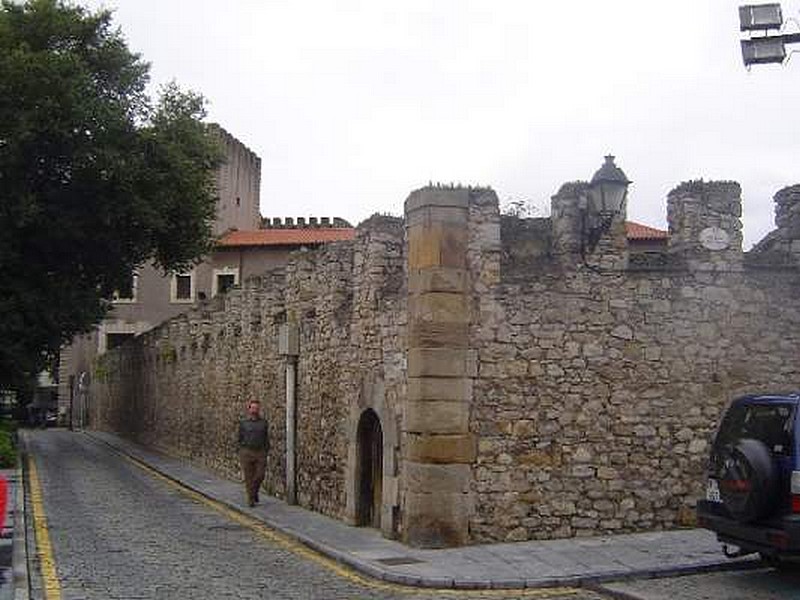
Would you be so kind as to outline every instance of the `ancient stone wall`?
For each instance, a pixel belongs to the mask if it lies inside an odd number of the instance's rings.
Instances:
[[[300,351],[297,367],[297,495],[300,505],[340,518],[353,519],[347,512],[347,479],[353,469],[347,460],[353,419],[360,415],[359,406],[375,404],[375,397],[364,399],[364,391],[380,381],[383,417],[397,421],[396,400],[404,395],[404,356],[405,282],[402,223],[397,219],[376,217],[361,226],[356,241],[333,244],[313,252],[298,252],[284,269],[273,270],[163,325],[108,354],[95,367],[91,417],[93,427],[115,431],[170,454],[183,457],[231,478],[240,477],[234,435],[247,398],[259,398],[270,426],[271,445],[265,485],[269,494],[285,497],[285,358],[278,354],[278,332],[282,323],[293,322],[298,326]]]
[[[96,368],[92,400],[94,423],[237,478],[234,430],[246,398],[262,398],[273,438],[266,485],[269,493],[285,497],[285,358],[278,353],[278,329],[289,322],[299,330],[297,401],[297,497],[300,504],[352,523],[370,524],[409,543],[424,546],[563,537],[669,528],[692,522],[695,501],[702,496],[708,445],[724,406],[738,393],[797,389],[800,376],[800,270],[796,261],[798,189],[789,187],[778,194],[779,227],[750,253],[741,252],[740,188],[732,182],[693,182],[679,186],[668,196],[670,243],[635,260],[625,238],[625,214],[617,215],[595,247],[585,245],[584,183],[566,184],[553,199],[552,218],[522,220],[499,216],[496,194],[488,189],[428,187],[413,193],[406,203],[406,220],[375,217],[359,226],[356,240],[294,255],[285,269],[274,270],[108,354]],[[366,414],[381,427],[379,482],[366,493],[359,434]],[[377,496],[380,506],[364,505]]]
[[[672,214],[692,222],[693,235],[682,233],[681,242],[668,248],[671,258],[650,269],[603,270],[585,267],[574,247],[568,261],[514,260],[507,243],[518,243],[518,228],[505,226],[501,254],[505,261],[502,278],[486,289],[476,289],[475,302],[479,316],[472,329],[471,346],[477,353],[471,428],[479,437],[477,460],[473,465],[476,506],[470,529],[473,542],[553,538],[667,528],[692,523],[695,501],[703,495],[708,445],[722,411],[732,397],[740,393],[798,389],[800,361],[794,349],[800,341],[800,273],[790,269],[742,267],[739,228],[729,218],[739,212],[737,185],[697,184],[672,196]],[[493,274],[496,262],[496,217],[491,209],[473,207],[472,272]],[[727,247],[711,250],[696,241],[703,228],[720,224],[732,233]]]
[[[630,277],[586,275],[567,278],[539,277],[534,281],[502,284],[494,298],[483,301],[482,311],[489,317],[477,331],[478,364],[472,425],[481,438],[474,472],[478,506],[472,528],[475,541],[529,539],[664,528],[691,522],[691,508],[702,495],[708,443],[723,408],[733,395],[747,392],[796,389],[800,374],[800,363],[794,350],[800,342],[798,304],[786,302],[800,293],[800,278],[795,274],[778,280],[770,273],[722,274],[701,278],[686,274],[638,273]]]

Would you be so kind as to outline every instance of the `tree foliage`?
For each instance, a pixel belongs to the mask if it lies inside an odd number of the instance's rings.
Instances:
[[[149,260],[166,270],[185,269],[210,249],[215,205],[214,171],[221,158],[220,148],[205,123],[204,99],[169,84],[154,104],[146,94],[149,65],[129,50],[120,31],[113,27],[109,11],[91,12],[60,0],[30,0],[23,5],[4,0],[0,6],[0,341],[0,386],[14,386],[38,371],[63,343],[99,322],[109,309],[108,300],[116,289],[125,289],[135,268]]]
[[[538,209],[532,200],[514,199],[508,198],[501,210],[501,215],[519,218],[530,218],[537,214]]]

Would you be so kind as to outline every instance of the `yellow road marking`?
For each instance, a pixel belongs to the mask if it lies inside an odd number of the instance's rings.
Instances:
[[[44,510],[43,498],[39,481],[38,474],[34,460],[29,456],[27,460],[35,536],[37,553],[39,558],[44,590],[44,596],[46,600],[61,600],[60,584],[57,576],[55,562]]]
[[[145,463],[131,456],[120,453],[125,458],[154,477],[166,483],[194,500],[207,506],[226,517],[256,532],[263,537],[291,552],[309,560],[325,568],[338,576],[355,584],[372,589],[390,591],[412,595],[451,595],[455,597],[469,597],[474,596],[498,598],[527,598],[569,596],[578,594],[582,591],[575,588],[567,588],[484,590],[458,590],[450,588],[419,588],[381,581],[363,576],[328,557],[273,529],[256,519],[232,509],[193,490],[162,474]]]

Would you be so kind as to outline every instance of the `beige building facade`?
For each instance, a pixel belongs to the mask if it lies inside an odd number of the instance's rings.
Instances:
[[[95,330],[88,334],[77,337],[61,352],[58,383],[59,409],[65,415],[75,414],[79,423],[83,423],[88,413],[85,407],[92,368],[98,356],[161,323],[240,285],[246,278],[260,274],[267,269],[285,264],[291,251],[305,247],[311,248],[330,240],[352,238],[353,231],[349,224],[338,219],[278,219],[262,220],[259,207],[260,195],[261,161],[257,155],[219,125],[212,125],[212,130],[224,148],[225,160],[216,173],[218,196],[217,211],[213,232],[219,239],[215,252],[185,273],[166,273],[150,264],[145,264],[134,274],[129,292],[112,298],[113,309]]]

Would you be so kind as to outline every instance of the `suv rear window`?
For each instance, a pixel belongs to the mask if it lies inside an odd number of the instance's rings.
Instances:
[[[778,403],[773,402],[763,404],[751,403],[735,404],[729,410],[722,421],[716,440],[715,446],[724,446],[743,438],[752,438],[763,442],[773,454],[782,455],[790,455],[793,441],[792,435],[795,405],[790,403]]]

